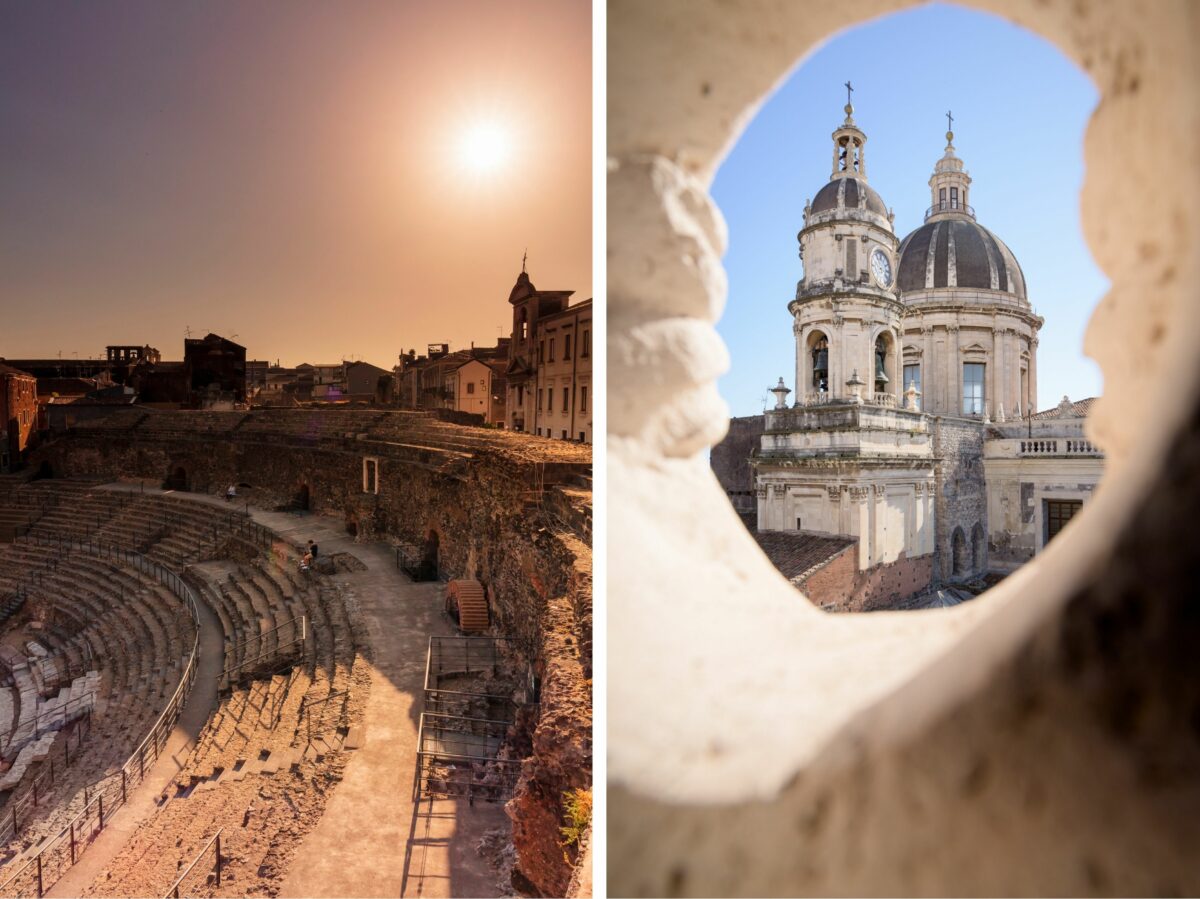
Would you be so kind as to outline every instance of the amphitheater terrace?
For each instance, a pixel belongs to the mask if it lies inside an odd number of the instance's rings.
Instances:
[[[589,833],[565,845],[561,829],[591,791],[591,448],[457,423],[431,413],[361,410],[154,411],[120,407],[106,417],[81,422],[38,447],[23,472],[0,479],[0,895],[344,896],[573,895],[591,876],[583,867]],[[319,546],[311,565],[304,562],[310,540]]]

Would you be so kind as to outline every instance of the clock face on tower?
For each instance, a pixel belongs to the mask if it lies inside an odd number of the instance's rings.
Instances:
[[[875,248],[871,255],[871,269],[877,283],[884,288],[890,288],[892,281],[892,269],[890,260],[885,252],[879,248]]]

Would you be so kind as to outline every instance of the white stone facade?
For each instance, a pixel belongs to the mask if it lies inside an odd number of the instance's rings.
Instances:
[[[1057,412],[1025,422],[995,426],[984,447],[984,464],[988,511],[990,568],[999,571],[1011,571],[1028,561],[1045,547],[1051,535],[1050,511],[1052,503],[1083,505],[1091,501],[1103,473],[1104,459],[1102,451],[1086,436],[1086,417],[1064,399]]]

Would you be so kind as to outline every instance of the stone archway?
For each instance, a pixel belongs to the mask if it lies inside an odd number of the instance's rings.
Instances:
[[[888,618],[822,620],[766,562],[732,514],[703,457],[725,432],[729,414],[714,385],[728,358],[712,326],[725,303],[724,223],[707,190],[720,159],[760,104],[799,59],[833,33],[913,2],[869,0],[857,5],[612,0],[608,14],[609,641],[623,663],[609,669],[609,890],[633,894],[770,893],[1198,891],[1195,821],[1135,779],[1144,749],[1187,743],[1200,672],[1183,646],[1185,566],[1174,576],[1164,553],[1133,576],[1128,567],[1151,523],[1179,519],[1196,492],[1194,452],[1184,488],[1166,458],[1178,441],[1200,442],[1187,424],[1196,407],[1200,362],[1187,344],[1200,329],[1200,169],[1178,165],[1179,189],[1164,197],[1146,160],[1148,133],[1179,160],[1200,154],[1198,29],[1185,0],[1133,5],[1085,0],[1067,5],[1025,0],[978,0],[974,3],[1049,39],[1086,70],[1104,93],[1088,130],[1082,203],[1089,245],[1112,285],[1087,327],[1086,347],[1105,373],[1105,396],[1091,416],[1089,438],[1108,452],[1107,476],[1078,523],[1021,572],[971,604],[923,613],[921,633],[904,633]],[[1153,734],[1123,740],[1104,718],[1123,682],[1154,683],[1160,710]],[[1139,602],[1160,608],[1159,625],[1102,632],[1123,642],[1139,670],[1095,664],[1105,607]],[[1069,613],[1075,665],[1088,667],[1090,686],[1066,679],[1059,625]],[[1042,814],[1025,813],[997,783],[1027,783]],[[1180,649],[1187,678],[1169,679],[1154,642]],[[707,613],[679,629],[677,596],[683,594]],[[1151,876],[1134,821],[1145,822],[1157,859]],[[1165,577],[1157,605],[1141,586],[1115,594],[1108,584],[1153,584]],[[1170,776],[1190,792],[1200,786],[1190,763]],[[989,819],[987,864],[980,864],[978,820]],[[744,677],[747,647],[771,665]],[[916,815],[923,827],[907,832],[894,824]],[[857,658],[871,658],[874,672],[858,671]],[[795,866],[796,853],[821,863]],[[1093,790],[1099,776],[1113,788]]]
[[[163,489],[185,492],[190,491],[190,482],[188,473],[186,469],[183,465],[173,464],[170,468],[167,476],[164,482]]]
[[[305,512],[310,511],[311,501],[310,488],[307,483],[301,483],[294,498],[293,503],[297,511]]]
[[[970,568],[966,541],[962,527],[956,527],[952,534],[951,543],[952,577],[960,578],[969,573]]]
[[[977,522],[972,529],[971,540],[971,571],[975,574],[982,574],[986,569],[986,536],[982,524]]]
[[[424,542],[421,566],[422,579],[437,580],[440,574],[439,559],[440,535],[436,529],[429,529]]]

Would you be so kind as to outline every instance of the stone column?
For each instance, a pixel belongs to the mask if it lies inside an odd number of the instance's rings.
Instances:
[[[811,370],[805,378],[805,364],[807,336],[807,329],[802,326],[797,315],[793,325],[793,331],[796,342],[795,371],[795,404],[803,405],[807,396],[812,389],[811,382]]]
[[[922,405],[923,410],[930,411],[930,405],[936,406],[938,399],[936,395],[930,391],[936,382],[933,372],[934,351],[933,328],[922,325],[921,332],[923,340],[923,350],[920,367],[921,375],[921,389],[923,398]]]
[[[1018,331],[1010,327],[1007,331],[1007,337],[1009,348],[1010,366],[1010,393],[1014,404],[1012,408],[1015,414],[1016,404],[1019,403],[1023,415],[1026,405],[1020,395],[1020,386],[1021,382],[1020,375],[1021,356],[1020,351],[1020,337]]]
[[[828,381],[830,398],[842,398],[846,396],[846,392],[843,381],[850,376],[843,363],[846,353],[844,326],[844,319],[835,311],[830,323],[830,347]]]
[[[1036,364],[1037,348],[1039,341],[1035,335],[1030,341],[1030,353],[1028,383],[1029,395],[1028,401],[1030,405],[1031,412],[1037,412],[1037,382],[1036,375],[1037,369]]]
[[[853,486],[848,489],[850,501],[850,513],[852,525],[851,534],[858,537],[858,569],[862,571],[871,566],[871,510],[868,502],[869,488],[864,486]]]
[[[956,324],[948,326],[947,355],[947,383],[950,394],[947,414],[962,416],[962,365],[960,345],[960,327]]]

